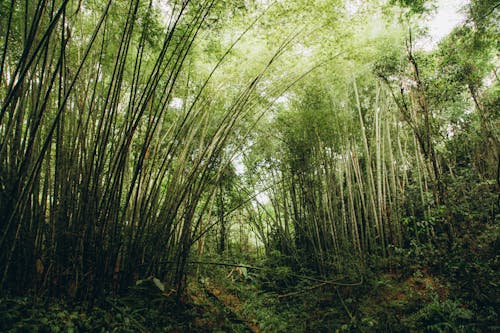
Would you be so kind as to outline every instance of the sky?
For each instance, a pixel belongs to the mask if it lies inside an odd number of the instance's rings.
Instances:
[[[428,50],[434,48],[441,39],[451,32],[452,29],[464,21],[465,17],[461,10],[468,2],[467,0],[438,0],[436,4],[438,7],[437,12],[426,22],[429,29],[430,38],[420,41],[422,48]]]

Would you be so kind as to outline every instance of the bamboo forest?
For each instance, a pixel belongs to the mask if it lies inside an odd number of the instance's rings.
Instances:
[[[0,0],[0,332],[500,332],[500,96],[499,89],[500,43],[500,1],[489,0]]]

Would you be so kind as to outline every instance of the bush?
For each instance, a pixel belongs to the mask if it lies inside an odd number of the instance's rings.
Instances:
[[[409,329],[418,331],[431,332],[473,332],[472,322],[473,313],[458,302],[449,299],[441,301],[438,297],[435,297],[433,301],[425,306],[415,313],[404,319],[404,323]]]

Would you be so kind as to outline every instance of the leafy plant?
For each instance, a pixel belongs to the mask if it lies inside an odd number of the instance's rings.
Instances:
[[[441,301],[436,297],[432,302],[426,305],[414,314],[411,315],[404,320],[406,324],[409,327],[416,330],[422,330],[426,332],[471,332],[472,327],[470,324],[473,318],[473,312],[463,306],[463,305],[456,301],[448,300]]]

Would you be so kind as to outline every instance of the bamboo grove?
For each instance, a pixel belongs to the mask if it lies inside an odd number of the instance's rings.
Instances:
[[[346,8],[340,0],[311,10],[318,26],[331,25],[325,35],[338,34],[341,44],[335,45],[324,35],[319,43],[332,49],[311,59],[294,45],[306,45],[319,35],[317,27],[294,25],[285,34],[271,30],[265,21],[287,27],[279,13],[287,4],[280,3],[205,0],[170,1],[162,13],[155,0],[97,1],[59,0],[7,1],[0,3],[1,44],[0,95],[0,289],[14,293],[34,289],[50,295],[63,295],[90,300],[107,291],[121,292],[140,278],[155,275],[179,292],[185,288],[188,258],[213,248],[223,254],[236,240],[234,225],[240,224],[240,243],[260,242],[268,256],[278,249],[292,266],[306,263],[318,274],[326,275],[345,271],[354,261],[365,264],[371,255],[383,257],[389,265],[396,250],[414,243],[445,243],[451,248],[460,227],[453,227],[458,214],[445,208],[459,189],[452,186],[462,177],[453,170],[467,158],[475,178],[489,194],[495,191],[498,176],[497,81],[486,87],[482,81],[491,74],[490,66],[483,70],[445,50],[439,56],[444,65],[433,68],[416,52],[411,28],[387,42],[380,38],[377,51],[368,51],[344,42],[357,31],[342,32],[343,19],[326,17]],[[233,6],[246,6],[248,16],[225,45],[212,51],[209,69],[199,66],[203,46],[225,29],[219,17],[234,15]],[[237,47],[253,31],[267,42],[267,49],[248,71],[239,64]],[[469,50],[477,61],[491,62],[491,36],[479,28],[477,34],[490,41]],[[460,156],[453,152],[467,134],[465,126],[473,127],[478,138],[467,154]],[[222,84],[224,66],[231,60],[237,74],[228,85]],[[427,83],[431,74],[451,80],[434,89]],[[296,0],[287,10],[292,13],[308,4]],[[235,173],[235,158],[239,157],[246,171]],[[492,204],[485,219],[490,221],[499,208]],[[257,201],[258,193],[266,193],[269,203]],[[463,77],[452,71],[458,67],[469,72]],[[453,118],[456,109],[469,110]],[[473,117],[468,123],[454,118]],[[487,25],[486,15],[476,21]],[[442,93],[459,97],[442,99]]]
[[[268,193],[271,207],[257,206],[257,213],[251,215],[257,232],[269,255],[276,249],[287,258],[286,262],[297,269],[305,266],[326,276],[346,271],[356,275],[355,263],[366,262],[375,255],[385,259],[385,264],[392,266],[391,258],[403,248],[414,248],[419,246],[442,247],[449,251],[457,246],[455,239],[471,226],[463,225],[464,215],[457,207],[471,198],[465,193],[476,186],[471,183],[466,186],[458,185],[463,180],[465,167],[468,179],[480,187],[486,201],[478,205],[485,215],[483,222],[493,225],[499,205],[494,194],[498,186],[498,77],[493,74],[495,83],[488,88],[480,79],[495,73],[494,67],[480,68],[478,57],[492,58],[487,29],[475,31],[467,27],[457,31],[435,54],[426,58],[417,50],[411,28],[401,34],[400,48],[396,52],[382,45],[378,50],[360,50],[360,54],[374,52],[377,60],[359,65],[351,59],[338,59],[337,63],[301,83],[301,87],[288,95],[273,122],[260,133],[264,140],[255,144],[246,157],[252,173],[262,173],[253,186]],[[458,145],[466,144],[468,152],[456,156]],[[398,34],[388,30],[388,36],[381,38],[383,44]],[[272,148],[266,147],[266,142],[276,142]],[[476,104],[478,90],[482,101]],[[461,38],[471,38],[465,44]]]
[[[226,148],[229,137],[245,113],[256,85],[263,73],[255,78],[214,118],[213,110],[218,102],[207,93],[209,77],[200,87],[191,86],[185,63],[193,43],[215,2],[173,2],[165,31],[161,31],[151,1],[106,2],[56,1],[40,1],[32,2],[12,1],[2,16],[3,29],[1,139],[1,209],[2,287],[20,290],[34,283],[53,294],[69,291],[73,296],[92,297],[106,289],[124,287],[138,277],[154,273],[175,284],[182,282],[186,257],[195,237],[211,226],[203,225],[203,215],[211,206],[216,183],[232,152]],[[173,94],[190,98],[182,107],[172,107]]]

